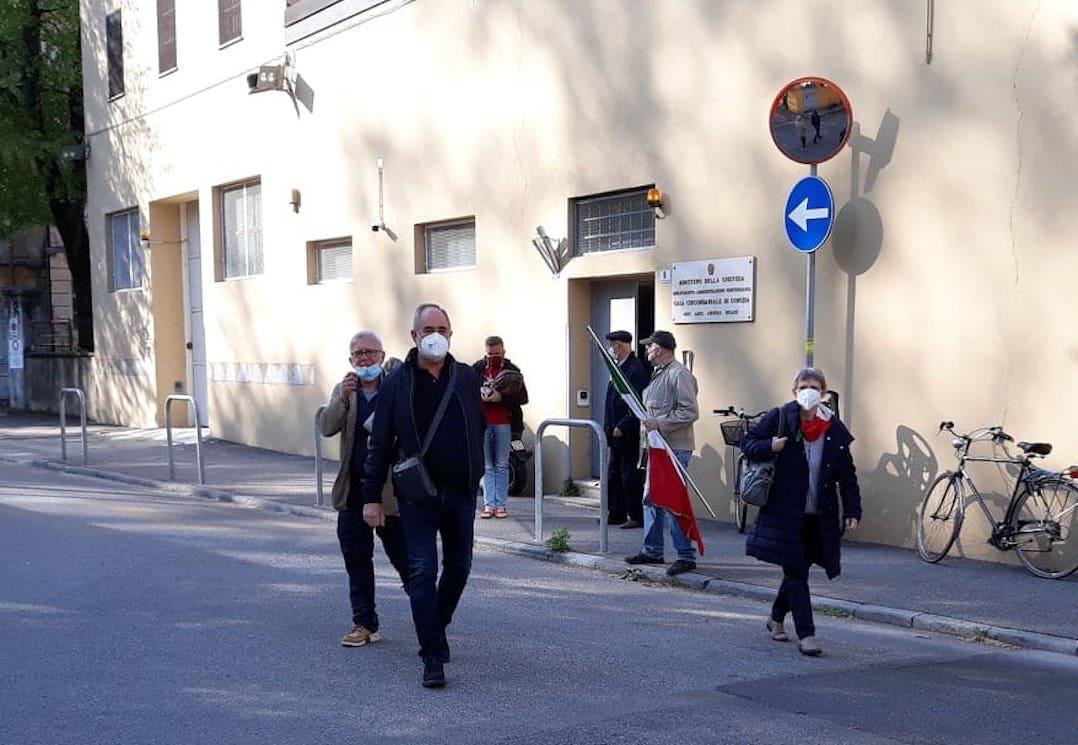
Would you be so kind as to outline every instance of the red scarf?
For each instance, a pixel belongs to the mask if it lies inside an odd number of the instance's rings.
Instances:
[[[825,420],[815,415],[810,421],[801,420],[800,426],[803,437],[809,442],[813,442],[817,439],[831,427],[832,419]]]

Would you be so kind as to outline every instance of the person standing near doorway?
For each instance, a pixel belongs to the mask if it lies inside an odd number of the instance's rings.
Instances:
[[[640,424],[611,381],[606,392],[603,424],[609,450],[608,469],[608,523],[626,529],[640,528],[643,524],[643,490],[644,474],[639,465],[640,451]],[[633,351],[632,334],[624,329],[607,333],[605,338],[609,344],[609,350],[637,394],[641,396],[649,381],[649,372]]]
[[[814,144],[821,139],[821,119],[818,110],[814,109],[811,114],[810,120],[815,132],[813,140]]]
[[[675,359],[676,340],[669,331],[656,330],[644,341],[649,362],[654,366],[651,379],[643,395],[643,404],[648,418],[641,422],[645,431],[656,430],[664,437],[681,464],[688,468],[695,446],[693,426],[699,415],[697,382],[691,372]],[[669,525],[670,533],[678,558],[666,571],[670,577],[696,569],[695,549],[674,515],[651,504],[649,497],[644,495],[644,543],[642,551],[625,559],[628,564],[664,564],[664,526]]]
[[[528,395],[520,369],[505,357],[504,341],[498,336],[489,336],[485,341],[486,355],[472,365],[480,386],[480,396],[483,406],[486,424],[483,446],[485,471],[483,481],[484,508],[479,516],[484,519],[508,517],[509,464],[511,441],[520,438],[523,432],[523,417],[521,407],[528,403]]]

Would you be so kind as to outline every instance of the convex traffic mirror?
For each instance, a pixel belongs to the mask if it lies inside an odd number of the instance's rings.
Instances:
[[[849,138],[853,114],[851,105],[845,93],[831,81],[818,77],[803,77],[793,81],[782,89],[772,104],[769,121],[771,135],[776,145],[785,156],[799,163],[816,164],[829,160],[839,153]]]

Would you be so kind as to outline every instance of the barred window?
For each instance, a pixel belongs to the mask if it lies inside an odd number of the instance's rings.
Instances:
[[[576,255],[628,249],[654,248],[655,243],[655,218],[653,209],[646,202],[647,188],[635,190],[579,199],[574,201],[574,243]]]
[[[157,0],[157,20],[158,42],[159,73],[164,73],[177,68],[177,47],[175,13],[175,0]]]
[[[354,279],[353,250],[352,241],[348,238],[316,242],[313,247],[315,263],[315,282],[322,283],[344,280],[350,280]]]
[[[261,191],[260,180],[254,180],[221,188],[221,241],[223,278],[233,278],[263,274],[264,268],[262,230]]]
[[[108,216],[109,285],[110,291],[140,288],[143,284],[144,268],[143,252],[140,240],[140,225],[138,208],[134,208]]]
[[[430,224],[424,227],[425,266],[427,273],[454,269],[476,267],[476,242],[474,217],[463,220]]]
[[[122,15],[120,9],[106,15],[106,45],[108,93],[110,100],[123,94],[125,89],[124,82],[123,38],[122,33]]]
[[[241,0],[218,0],[219,18],[219,44],[223,45],[242,36],[242,23]]]

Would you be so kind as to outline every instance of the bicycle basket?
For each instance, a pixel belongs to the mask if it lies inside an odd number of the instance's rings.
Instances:
[[[733,419],[720,422],[720,430],[726,445],[736,447],[740,447],[741,440],[747,430],[746,423],[740,419]]]

